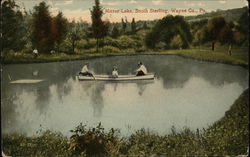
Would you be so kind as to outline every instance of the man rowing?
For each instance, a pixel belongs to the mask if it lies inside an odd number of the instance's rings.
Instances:
[[[81,70],[81,72],[79,72],[79,75],[84,76],[88,76],[93,77],[93,75],[90,71],[89,73],[88,67],[89,63],[86,63]]]
[[[139,62],[138,65],[139,67],[136,71],[136,76],[142,76],[147,74],[147,70],[146,67],[141,63],[143,62]]]

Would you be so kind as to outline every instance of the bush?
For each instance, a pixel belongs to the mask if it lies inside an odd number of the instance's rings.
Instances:
[[[83,41],[83,49],[95,48],[96,46],[96,40],[94,39],[86,39],[84,43]]]
[[[112,46],[105,46],[102,48],[102,52],[107,53],[120,53],[121,52],[120,49],[117,48]]]
[[[106,37],[104,40],[104,45],[108,45],[114,47],[119,48],[119,43],[117,39],[114,39],[110,37]]]
[[[72,50],[72,46],[70,41],[67,37],[61,44],[59,50],[61,52],[66,53],[70,53]]]
[[[184,45],[184,44],[180,36],[181,35],[178,35],[174,36],[175,37],[171,40],[170,44],[170,48],[177,49],[182,49]]]
[[[110,129],[110,131],[109,132],[105,132],[103,127],[102,126],[100,122],[96,127],[87,129],[86,126],[81,124],[74,129],[76,130],[72,130],[70,131],[74,134],[70,137],[70,151],[71,149],[74,155],[101,156],[105,156],[107,155],[112,156],[119,155],[119,151],[120,145],[119,143],[120,139],[118,138],[120,133],[119,130]]]
[[[3,140],[4,150],[3,148],[4,153],[13,156],[61,156],[70,155],[69,151],[68,150],[67,138],[66,138],[60,133],[55,133],[50,131],[46,131],[41,133],[39,137],[28,137],[24,135],[16,135],[18,134],[10,135],[5,135]]]

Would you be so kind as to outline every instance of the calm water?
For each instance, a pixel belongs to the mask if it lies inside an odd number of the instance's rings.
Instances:
[[[123,134],[128,134],[137,129],[144,127],[162,133],[167,133],[173,125],[178,129],[186,126],[192,129],[207,127],[207,126],[220,119],[238,97],[248,86],[248,71],[240,67],[214,63],[201,62],[174,56],[159,55],[161,56],[141,55],[143,56],[122,56],[102,58],[79,61],[32,64],[25,64],[7,65],[3,67],[2,90],[2,129],[3,133],[21,132],[29,135],[33,135],[40,129],[48,129],[61,132],[66,135],[70,135],[69,130],[73,129],[81,122],[90,126],[95,126],[100,121],[107,128],[120,128]],[[111,72],[113,65],[117,66],[120,74],[131,74],[137,67],[137,62],[140,60],[145,64],[149,72],[154,72],[158,77],[153,81],[127,82],[116,82],[76,81],[75,76],[85,62],[89,62],[91,70],[98,74],[107,74]],[[43,79],[43,82],[30,84],[12,84],[9,80],[18,80],[21,79]]]

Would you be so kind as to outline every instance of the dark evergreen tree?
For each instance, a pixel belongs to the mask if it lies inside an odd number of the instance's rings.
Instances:
[[[55,40],[55,45],[58,52],[59,50],[60,45],[65,38],[67,34],[67,26],[68,22],[66,18],[64,16],[63,18],[63,13],[61,12],[59,12],[57,16],[54,19],[53,28],[53,32]]]
[[[136,26],[135,19],[133,17],[131,24],[131,33],[134,34],[136,33]]]
[[[124,22],[123,17],[122,20],[122,33],[125,34],[126,32],[127,23]]]
[[[99,48],[100,40],[101,39],[108,33],[104,31],[107,31],[106,27],[108,26],[102,21],[103,11],[102,6],[101,8],[99,0],[95,0],[95,7],[94,5],[91,11],[92,27],[92,29],[93,35],[96,40],[96,51],[99,52]]]
[[[54,48],[54,46],[55,40],[52,28],[52,18],[49,11],[49,6],[44,2],[42,2],[38,4],[40,5],[34,7],[33,17],[32,26],[32,41],[33,47],[38,49],[39,52],[48,53]]]
[[[119,36],[119,31],[116,25],[115,25],[112,30],[111,35],[111,37],[116,38]]]

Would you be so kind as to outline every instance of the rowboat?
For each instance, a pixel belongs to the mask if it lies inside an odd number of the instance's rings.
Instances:
[[[85,76],[77,75],[77,79],[80,81],[90,81],[94,80],[99,81],[126,81],[143,80],[154,80],[155,75],[151,73],[152,74],[147,74],[142,76],[130,75],[120,75],[117,77],[115,77],[111,75],[101,75]]]

